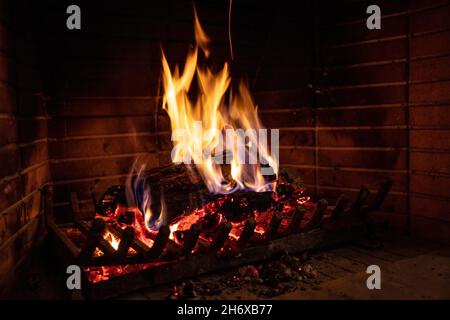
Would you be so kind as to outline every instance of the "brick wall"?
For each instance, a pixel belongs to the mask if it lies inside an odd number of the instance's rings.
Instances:
[[[0,164],[0,295],[8,279],[12,278],[12,271],[17,264],[23,260],[30,248],[37,238],[39,228],[42,224],[41,201],[41,188],[49,182],[47,120],[46,105],[43,93],[43,89],[33,26],[34,18],[27,13],[26,5],[28,1],[0,1]],[[23,19],[16,19],[13,13],[24,12]]]
[[[394,181],[393,189],[384,206],[385,215],[381,213],[377,215],[386,218],[399,227],[411,229],[413,234],[448,242],[450,233],[449,214],[450,195],[449,180],[449,123],[448,115],[450,62],[448,58],[450,38],[450,2],[440,0],[428,1],[413,0],[409,1],[348,1],[333,5],[324,1],[317,8],[323,15],[319,23],[318,42],[317,86],[319,90],[316,107],[318,128],[317,140],[318,158],[317,186],[321,194],[331,197],[344,189],[353,194],[360,184],[367,183],[374,188],[375,183],[383,176],[391,176]],[[365,27],[366,20],[365,8],[371,4],[378,4],[382,11],[382,29],[369,31]]]
[[[409,76],[410,90],[409,88],[410,150],[409,158],[410,164],[410,203],[411,227],[414,234],[450,242],[450,115],[449,111],[450,99],[450,1],[415,1],[411,3],[409,48],[410,52]]]

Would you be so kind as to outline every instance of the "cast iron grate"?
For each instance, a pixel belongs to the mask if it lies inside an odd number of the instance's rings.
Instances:
[[[171,239],[169,226],[161,226],[158,230],[151,246],[138,239],[132,226],[122,228],[98,218],[87,220],[81,218],[77,194],[71,193],[71,205],[73,213],[73,223],[58,224],[50,217],[47,223],[53,245],[66,264],[76,264],[83,267],[83,294],[88,298],[105,298],[148,287],[214,271],[268,259],[282,252],[297,253],[308,250],[328,247],[360,240],[366,237],[373,237],[372,222],[368,213],[378,210],[392,186],[392,179],[386,178],[371,201],[368,201],[369,191],[367,187],[362,186],[353,204],[349,206],[349,198],[342,194],[334,206],[329,206],[326,200],[322,199],[312,206],[312,211],[308,215],[304,205],[296,205],[291,216],[287,217],[278,212],[272,214],[263,232],[255,232],[256,224],[254,217],[247,217],[242,225],[242,230],[237,238],[230,237],[231,226],[230,222],[224,221],[218,225],[210,242],[200,238],[203,225],[195,222],[185,233],[183,243],[177,243]],[[104,237],[105,231],[113,234],[119,241],[116,249]],[[109,276],[98,279],[92,276],[99,271]]]

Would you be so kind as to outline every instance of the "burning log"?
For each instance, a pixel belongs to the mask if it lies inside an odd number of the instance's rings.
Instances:
[[[138,239],[138,238],[134,237],[130,246],[141,256],[144,256],[150,249],[145,243]],[[119,238],[123,237],[124,230],[122,228],[115,224],[112,224],[108,225],[108,231],[112,233],[114,235]]]
[[[106,223],[101,219],[95,219],[92,224],[87,234],[87,238],[86,242],[82,248],[77,258],[80,264],[83,264],[90,260],[95,250],[99,245],[100,242],[103,237],[104,232],[106,227]]]
[[[251,238],[254,232],[256,226],[256,222],[254,218],[253,217],[249,217],[246,221],[240,236],[238,240],[237,247],[240,248],[244,248]]]
[[[177,165],[173,163],[169,165],[161,168],[154,168],[146,170],[143,174],[143,178],[148,186],[152,191],[151,200],[152,205],[151,208],[153,212],[158,212],[161,205],[160,202],[161,197],[160,190],[164,190],[165,203],[169,220],[175,217],[174,213],[182,212],[188,209],[193,209],[201,207],[204,202],[210,200],[210,196],[207,188],[200,177],[196,174],[195,170],[190,170],[184,165]]]
[[[161,227],[158,233],[150,232],[147,236],[154,242],[151,248],[144,243],[145,239],[137,239],[132,228],[122,229],[116,219],[97,219],[88,221],[80,219],[77,195],[71,195],[71,205],[75,223],[68,225],[58,225],[48,220],[49,233],[55,240],[55,247],[70,264],[75,260],[89,269],[87,286],[94,290],[116,294],[120,290],[123,279],[129,279],[136,288],[143,286],[171,281],[188,276],[193,276],[204,272],[247,263],[272,257],[278,252],[285,250],[295,252],[352,241],[360,241],[363,236],[367,239],[371,221],[366,214],[379,207],[391,188],[392,181],[387,178],[381,185],[373,201],[368,205],[364,205],[369,195],[368,188],[362,187],[352,208],[345,210],[349,199],[343,195],[339,198],[327,221],[321,225],[328,201],[322,200],[318,201],[314,212],[307,221],[301,221],[310,205],[298,205],[301,194],[289,199],[289,188],[285,187],[285,196],[281,201],[279,196],[273,197],[275,203],[270,206],[270,211],[257,211],[251,201],[252,194],[234,194],[239,203],[242,215],[234,216],[233,212],[229,216],[237,219],[232,224],[221,210],[224,199],[217,199],[201,208],[185,215],[186,220],[172,220],[171,225]],[[255,234],[256,220],[260,218],[260,214],[264,214],[262,222],[267,223],[266,219],[270,219],[263,236],[264,241],[270,239],[270,244],[258,240]],[[283,239],[274,239],[284,218],[288,226],[283,225]],[[231,230],[235,239],[240,230],[238,239],[227,244]],[[199,244],[200,234],[206,245],[203,251]],[[104,254],[96,256],[96,248],[100,249]],[[128,254],[130,246],[137,252]],[[109,241],[119,247],[116,251]],[[118,268],[125,264],[130,268]],[[229,250],[219,251],[224,246]],[[106,235],[115,236],[107,240]],[[223,260],[223,256],[233,258]],[[303,234],[296,234],[300,231],[307,232]],[[270,216],[273,209],[276,213]],[[217,251],[221,254],[210,254]],[[172,233],[175,239],[170,239]],[[267,194],[257,196],[266,197]]]
[[[261,212],[265,211],[271,207],[275,202],[273,198],[273,192],[269,191],[262,192],[246,191],[241,191],[237,193],[239,194],[240,193],[248,202],[250,210],[257,210]]]
[[[300,224],[303,219],[306,209],[302,206],[300,206],[296,208],[291,218],[290,222],[288,226],[287,233],[289,234],[298,232],[300,228]]]
[[[244,191],[237,191],[230,195],[226,196],[220,208],[220,210],[225,216],[228,220],[237,222],[243,220],[241,219],[255,210],[263,212],[270,208],[274,202],[273,197],[273,192],[266,192]],[[218,195],[213,195],[216,197]]]
[[[317,203],[315,212],[313,214],[309,221],[301,228],[301,231],[309,231],[317,227],[318,227],[322,220],[324,214],[327,207],[328,203],[325,199],[320,199]]]
[[[165,167],[149,169],[144,172],[143,176],[152,192],[152,211],[158,212],[160,205],[160,189],[164,190],[165,203],[169,220],[176,217],[174,213],[187,211],[186,209],[192,210],[203,207],[206,202],[214,201],[224,196],[221,194],[212,194],[208,189],[200,176],[194,168],[183,165],[178,165],[172,164]],[[221,205],[221,209],[229,221],[236,221],[241,220],[243,214],[249,213],[253,210],[263,211],[268,209],[274,202],[273,197],[273,192],[268,191],[264,192],[248,191],[240,190],[228,195],[227,199]]]
[[[150,259],[154,259],[159,257],[162,253],[168,242],[170,234],[170,229],[168,225],[164,225],[160,227],[160,228],[157,235],[152,247],[151,248],[146,257]]]
[[[275,213],[274,213],[270,221],[264,234],[265,241],[266,240],[270,240],[274,238],[276,236],[277,232],[282,220],[282,213],[278,212],[277,212]]]
[[[223,246],[228,238],[230,232],[232,228],[232,224],[229,222],[223,222],[219,227],[218,231],[215,236],[210,248],[212,249],[210,250],[216,251],[220,250]]]
[[[123,231],[122,236],[117,250],[115,256],[118,260],[121,260],[125,258],[128,253],[128,251],[135,237],[134,229],[132,227],[128,227],[124,230]]]

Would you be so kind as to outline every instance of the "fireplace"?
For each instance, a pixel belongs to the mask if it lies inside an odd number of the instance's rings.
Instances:
[[[367,27],[367,1],[329,2],[321,1],[261,3],[257,1],[140,1],[132,5],[107,1],[80,1],[81,29],[67,27],[69,2],[47,0],[38,5],[26,0],[2,2],[0,26],[0,89],[2,144],[1,199],[2,211],[0,289],[7,292],[23,271],[39,245],[55,252],[50,263],[81,266],[85,298],[106,298],[150,287],[275,259],[282,253],[297,254],[359,243],[375,249],[383,245],[378,233],[388,227],[389,233],[444,245],[449,244],[448,191],[448,157],[449,3],[445,1],[380,1],[381,29]],[[25,22],[17,22],[14,18],[19,12]],[[238,144],[244,149],[241,160]]]

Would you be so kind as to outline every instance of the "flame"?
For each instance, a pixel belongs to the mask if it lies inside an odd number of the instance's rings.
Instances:
[[[148,236],[150,234],[158,230],[160,226],[167,224],[167,210],[164,196],[164,192],[161,188],[161,194],[160,201],[161,207],[159,215],[157,216],[153,213],[151,208],[152,202],[152,197],[151,188],[146,178],[145,174],[146,164],[145,159],[136,159],[126,182],[126,193],[128,208],[131,208],[135,214],[135,217],[133,225],[138,238],[148,244],[154,243]]]
[[[195,38],[196,42],[203,51],[206,57],[209,57],[209,52],[208,45],[210,41],[209,37],[206,34],[201,26],[200,21],[199,21],[195,7],[194,8],[194,18],[195,34]]]
[[[146,228],[150,233],[155,231],[159,229],[163,225],[167,225],[167,212],[164,194],[162,189],[161,191],[160,204],[160,212],[157,218],[155,220],[155,216],[152,211],[151,206],[151,187],[147,184],[144,189],[143,204],[143,208],[142,212],[144,212],[144,224]]]
[[[214,72],[208,67],[203,68],[198,65],[198,47],[202,49],[208,58],[209,52],[207,47],[209,39],[202,28],[194,9],[195,21],[195,34],[196,44],[193,50],[188,53],[183,71],[180,75],[178,65],[172,73],[163,51],[162,54],[163,78],[164,93],[163,108],[168,114],[170,118],[174,148],[172,152],[172,159],[174,163],[186,162],[191,159],[210,192],[215,193],[226,194],[243,189],[249,189],[260,192],[274,190],[275,182],[267,183],[261,172],[261,164],[257,162],[256,155],[272,168],[274,175],[278,174],[278,163],[276,157],[271,156],[265,140],[261,138],[260,134],[264,129],[259,119],[256,106],[246,85],[242,81],[235,94],[231,93],[229,68],[226,61],[220,71]],[[231,176],[225,176],[219,159],[223,156],[224,151],[229,160]],[[189,90],[195,75],[198,82],[198,93],[195,101],[191,101]],[[225,104],[225,96],[229,93],[229,102]],[[224,150],[224,142],[222,136],[226,136],[226,146]],[[245,150],[243,155],[241,150]]]
[[[119,246],[120,240],[120,239],[116,237],[116,236],[109,232],[106,232],[104,236],[104,239],[108,241],[115,250],[117,250]]]
[[[224,63],[223,68],[215,73],[208,67],[198,67],[198,48],[202,50],[207,59],[210,54],[208,47],[210,40],[202,28],[194,8],[194,21],[196,46],[188,53],[183,71],[179,72],[177,65],[172,73],[163,51],[162,56],[164,94],[163,99],[163,108],[169,115],[172,131],[172,140],[176,140],[172,153],[172,162],[179,163],[189,158],[196,166],[186,166],[200,175],[211,193],[228,194],[242,189],[260,192],[267,191],[276,191],[278,176],[278,162],[277,155],[273,155],[273,143],[270,152],[266,139],[262,139],[267,133],[258,116],[258,107],[254,104],[250,91],[243,81],[233,93],[231,89],[231,81],[228,64]],[[127,208],[116,208],[116,215],[123,210],[132,210],[134,214],[133,227],[137,238],[152,248],[158,228],[164,225],[169,225],[171,241],[182,246],[187,231],[196,223],[203,227],[199,238],[211,243],[218,227],[224,221],[229,221],[232,226],[227,244],[220,250],[229,250],[229,244],[238,241],[249,214],[256,220],[255,232],[259,237],[263,236],[275,211],[281,211],[283,217],[280,227],[282,233],[286,231],[295,208],[301,205],[308,209],[307,219],[315,210],[303,192],[303,188],[293,185],[289,196],[273,192],[272,199],[278,203],[263,211],[254,210],[250,212],[245,210],[249,203],[244,201],[241,208],[243,213],[240,220],[223,208],[223,204],[231,195],[222,196],[202,206],[168,221],[167,209],[163,189],[160,193],[160,211],[157,217],[152,210],[152,191],[144,173],[148,162],[137,158],[126,181]],[[172,262],[168,261],[159,261],[150,263],[85,268],[89,280],[95,283],[116,276]],[[121,241],[108,231],[103,237],[117,250]],[[191,85],[195,76],[198,82],[198,96],[192,101]],[[269,166],[276,178],[268,183],[264,177],[263,172]],[[230,166],[228,174],[219,160],[225,153]],[[111,218],[111,221],[122,228],[126,227]],[[130,247],[128,253],[133,255],[138,253]],[[104,255],[97,247],[95,255]],[[227,139],[224,145],[223,136]]]

